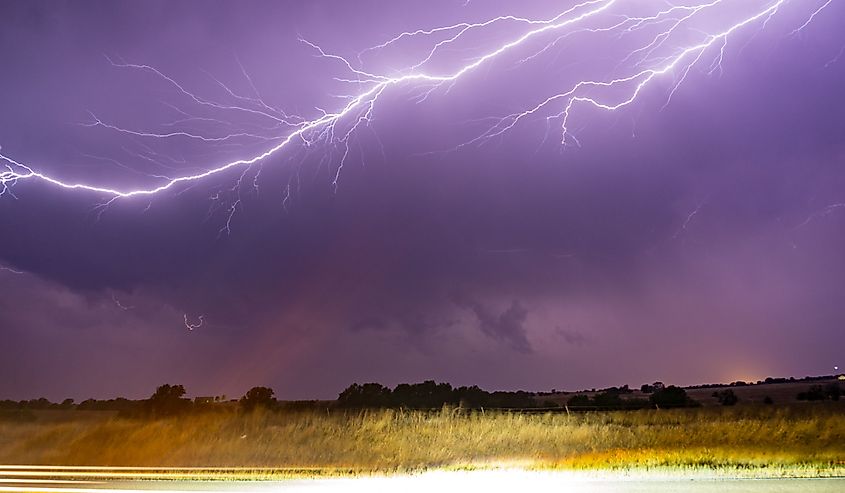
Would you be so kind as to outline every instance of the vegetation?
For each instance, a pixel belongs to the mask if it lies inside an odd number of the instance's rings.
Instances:
[[[0,420],[0,463],[125,466],[337,468],[358,471],[393,471],[440,467],[472,467],[508,463],[538,468],[602,469],[655,467],[690,468],[765,468],[769,471],[803,468],[823,473],[842,470],[845,459],[845,414],[841,403],[827,402],[787,406],[743,406],[584,413],[544,413],[532,414],[504,411],[475,411],[446,407],[438,411],[383,409],[371,410],[271,411],[259,406],[247,413],[235,406],[221,406],[214,412],[169,415],[165,417],[129,418],[97,413],[102,419],[82,419],[79,412],[62,412],[63,419],[37,419],[25,422]]]
[[[798,393],[797,398],[800,401],[820,401],[830,399],[837,402],[842,394],[842,390],[838,384],[829,384],[823,387],[819,385],[814,385],[807,391]]]
[[[640,409],[644,409],[652,407],[651,402],[647,399],[625,399],[621,397],[622,392],[617,389],[609,389],[598,393],[591,397],[583,394],[574,396],[568,400],[567,407],[575,409],[584,408],[590,409],[607,410]]]
[[[172,385],[166,384],[157,388],[156,392],[144,403],[144,411],[154,417],[171,416],[184,412],[190,408],[191,401],[183,397],[186,393],[185,388],[181,385]]]
[[[66,399],[60,403],[54,403],[44,398],[18,401],[0,400],[0,413],[17,413],[20,418],[30,411],[56,410],[97,411],[114,411],[125,417],[162,417],[191,412],[203,412],[224,406],[235,406],[247,412],[257,407],[290,410],[323,410],[337,407],[345,409],[439,409],[445,405],[465,409],[518,409],[528,412],[537,412],[548,409],[570,410],[631,410],[653,408],[695,407],[716,402],[723,405],[773,404],[775,400],[780,403],[803,401],[838,401],[843,392],[838,381],[825,377],[807,377],[803,379],[768,378],[756,383],[734,382],[728,385],[709,384],[682,388],[657,382],[642,385],[638,392],[627,385],[580,392],[488,392],[476,386],[453,388],[450,384],[431,381],[413,384],[400,384],[392,389],[377,383],[352,384],[333,401],[306,400],[302,401],[278,401],[269,387],[253,387],[239,400],[218,396],[196,397],[192,400],[185,398],[186,390],[182,385],[161,385],[149,399],[131,400],[122,397],[106,400],[88,399],[77,404],[73,399]]]
[[[272,388],[254,387],[238,400],[217,396],[187,399],[183,385],[161,385],[147,400],[119,400],[52,403],[46,399],[0,402],[0,463],[115,466],[284,468],[308,475],[334,471],[375,472],[513,464],[537,468],[600,469],[631,468],[691,468],[724,471],[764,471],[768,474],[826,475],[845,474],[845,405],[836,401],[842,393],[838,383],[805,383],[793,404],[785,404],[791,383],[773,382],[755,392],[777,392],[777,407],[770,396],[737,397],[755,384],[693,390],[703,402],[711,395],[724,406],[703,408],[684,389],[659,382],[642,386],[639,393],[626,385],[571,395],[518,392],[487,392],[475,386],[453,388],[450,384],[428,381],[416,384],[400,384],[392,389],[376,383],[350,385],[335,401],[277,402]],[[555,403],[542,399],[563,398]]]
[[[650,401],[655,407],[662,408],[695,407],[701,405],[689,397],[683,388],[670,385],[656,390],[650,395]]]
[[[245,410],[250,411],[260,407],[268,409],[274,407],[277,401],[274,397],[274,392],[272,389],[265,387],[254,387],[247,392],[239,401],[240,404]]]
[[[554,403],[549,404],[537,402],[533,393],[520,391],[516,392],[487,392],[476,386],[453,388],[449,383],[437,383],[432,380],[415,384],[399,384],[392,390],[378,383],[353,384],[340,394],[337,402],[338,406],[346,408],[394,408],[417,409],[439,409],[446,405],[470,409],[493,408],[509,409],[522,408],[536,408],[542,405],[557,407]]]
[[[726,406],[731,406],[736,405],[739,399],[734,392],[730,389],[721,390],[713,392],[712,396],[718,400],[721,405]]]

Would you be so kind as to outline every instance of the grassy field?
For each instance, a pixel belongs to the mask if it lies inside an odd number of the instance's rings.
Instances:
[[[761,471],[769,475],[845,475],[845,407],[836,402],[797,406],[758,406],[572,414],[513,414],[502,412],[466,413],[445,409],[441,412],[381,411],[320,413],[316,412],[280,413],[262,411],[246,415],[233,412],[201,414],[149,421],[73,413],[32,420],[0,419],[0,464],[17,464],[190,467],[322,468],[368,472],[386,472],[442,468],[470,468],[509,465],[532,468],[590,469],[655,468]]]

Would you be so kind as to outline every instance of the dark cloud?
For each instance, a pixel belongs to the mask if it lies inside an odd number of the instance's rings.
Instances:
[[[554,332],[566,342],[566,343],[577,346],[582,346],[588,343],[589,338],[582,333],[576,330],[566,329],[560,327],[556,327]]]
[[[514,349],[521,352],[531,352],[532,349],[527,339],[524,325],[528,316],[528,312],[517,300],[513,300],[509,308],[499,314],[495,313],[491,308],[478,301],[464,294],[456,294],[453,298],[454,303],[458,306],[472,311],[476,317],[480,328],[487,336],[505,343]]]

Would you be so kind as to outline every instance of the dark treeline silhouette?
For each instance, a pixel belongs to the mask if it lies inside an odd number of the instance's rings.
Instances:
[[[722,388],[724,387],[741,387],[753,385],[763,385],[774,384],[793,383],[814,382],[818,381],[833,380],[837,379],[840,375],[822,375],[820,376],[806,376],[802,378],[788,377],[768,377],[763,380],[759,380],[755,382],[736,381],[728,384],[722,383],[717,383],[693,385],[685,388],[692,389]]]
[[[228,399],[224,396],[186,398],[185,386],[167,384],[159,386],[148,399],[132,400],[120,397],[106,400],[88,399],[79,403],[70,398],[56,404],[44,398],[17,401],[0,399],[0,411],[28,419],[33,417],[32,411],[99,411],[114,412],[126,417],[149,418],[162,418],[192,412],[250,412],[260,409],[283,411],[302,411],[340,409],[393,408],[418,409],[439,409],[445,406],[468,409],[504,409],[534,411],[557,408],[561,410],[626,410],[658,408],[696,407],[701,404],[690,398],[683,388],[656,382],[642,385],[639,392],[645,397],[633,397],[634,391],[628,385],[575,393],[538,393],[522,391],[485,391],[476,386],[453,387],[449,384],[430,380],[419,383],[398,385],[392,389],[378,383],[353,384],[342,391],[336,401],[301,400],[297,401],[278,401],[270,387],[254,387],[239,399]],[[844,393],[838,381],[822,385],[814,385],[796,395],[797,401],[838,401]],[[692,388],[723,387],[711,394],[721,405],[734,406],[740,399],[729,387],[742,387],[750,384],[735,382],[729,385],[686,387]],[[767,378],[764,383],[787,383],[819,381],[835,377],[808,377],[802,380]],[[567,400],[554,401],[543,396],[574,394]],[[773,400],[767,396],[763,403],[774,404]]]
[[[690,398],[684,389],[674,386],[665,386],[659,381],[652,385],[644,385],[643,392],[649,394],[649,399],[637,398],[623,398],[622,395],[631,393],[627,386],[607,389],[592,396],[581,394],[574,396],[567,401],[567,407],[575,409],[584,408],[589,408],[615,410],[631,410],[635,409],[660,408],[696,407],[701,404]]]
[[[7,400],[0,400],[0,409],[7,410],[59,410],[78,409],[82,405],[75,405],[74,399],[66,399],[61,403],[54,403],[42,397],[43,398],[19,401]]]
[[[556,403],[550,402],[540,403],[535,398],[535,394],[523,391],[507,392],[502,391],[492,392],[484,391],[477,386],[453,388],[449,383],[439,383],[430,380],[414,384],[399,384],[393,389],[377,383],[353,384],[340,393],[337,402],[338,406],[344,408],[388,408],[435,409],[450,406],[473,409],[487,408],[522,409],[545,407],[557,407]]]
[[[8,400],[0,400],[0,411],[15,411],[22,412],[52,410],[101,411],[116,412],[125,417],[150,418],[162,418],[192,412],[210,412],[235,409],[245,411],[252,411],[258,408],[275,408],[280,407],[273,395],[273,390],[265,387],[253,387],[238,401],[234,400],[228,401],[220,397],[199,397],[192,400],[185,397],[186,389],[181,385],[164,384],[158,387],[149,399],[133,400],[122,398],[104,400],[88,399],[78,404],[72,399],[66,399],[61,403],[53,403],[45,398],[18,401]],[[281,407],[288,409],[300,409],[308,407],[301,402],[294,402]],[[306,401],[316,405],[316,401]]]

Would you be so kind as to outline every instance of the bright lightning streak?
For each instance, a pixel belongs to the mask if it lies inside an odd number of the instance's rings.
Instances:
[[[776,13],[788,0],[778,0],[763,10],[734,24],[721,32],[706,35],[703,41],[686,48],[654,68],[645,69],[627,76],[608,80],[583,80],[578,82],[568,91],[553,95],[531,109],[510,115],[501,121],[505,124],[493,128],[481,137],[483,138],[496,137],[511,129],[523,119],[539,112],[555,102],[564,100],[564,109],[546,119],[559,118],[562,122],[562,144],[566,145],[568,136],[577,144],[577,139],[570,135],[568,125],[574,105],[581,102],[599,109],[614,111],[629,105],[635,101],[645,87],[657,77],[668,73],[676,68],[681,67],[682,75],[670,94],[670,98],[677,88],[685,79],[690,69],[699,61],[706,50],[718,42],[726,40],[732,33],[758,20],[769,18]],[[607,102],[598,98],[580,94],[582,89],[609,88],[633,83],[633,88],[618,102]],[[717,5],[724,2],[714,2],[709,5]],[[686,65],[682,64],[687,59],[691,60]]]
[[[826,0],[826,2],[816,9],[807,19],[802,25],[791,31],[790,35],[794,35],[801,31],[809,25],[816,17],[819,14],[831,4],[833,0]]]
[[[123,68],[128,68],[151,72],[172,85],[180,92],[192,100],[199,105],[209,107],[220,110],[229,110],[248,113],[264,117],[282,124],[294,125],[291,120],[299,120],[300,118],[296,116],[292,117],[284,113],[273,110],[276,114],[234,105],[227,105],[218,103],[198,96],[184,87],[173,79],[152,66],[140,64],[119,63],[114,61],[110,58],[106,57],[113,66]]]
[[[243,137],[247,137],[266,141],[273,140],[272,138],[246,133],[237,133],[216,137],[205,136],[183,131],[178,131],[162,133],[145,132],[127,129],[103,122],[93,114],[91,115],[95,122],[81,125],[91,127],[101,127],[118,132],[136,136],[163,139],[177,137],[181,137],[198,140],[205,142],[222,142]]]
[[[529,62],[573,34],[614,34],[620,37],[657,28],[646,40],[634,46],[620,64],[636,59],[630,72],[603,79],[583,79],[527,108],[497,119],[495,124],[478,137],[462,145],[478,143],[504,134],[529,117],[543,115],[547,122],[559,121],[562,145],[579,144],[570,127],[574,107],[582,105],[613,112],[632,104],[653,81],[668,74],[677,74],[667,104],[689,74],[711,48],[719,48],[710,70],[721,67],[729,37],[754,23],[762,28],[792,0],[757,1],[754,11],[748,8],[749,0],[703,0],[676,5],[656,0],[642,3],[657,10],[649,14],[626,13],[621,9],[638,3],[619,0],[586,0],[545,19],[533,19],[511,15],[501,16],[475,23],[465,22],[401,33],[380,44],[358,54],[358,61],[365,54],[376,53],[415,37],[432,41],[423,56],[394,71],[400,76],[389,76],[358,68],[345,57],[327,52],[316,44],[301,40],[322,58],[338,64],[351,75],[334,80],[364,88],[356,95],[344,96],[346,104],[311,119],[289,114],[266,103],[239,61],[239,66],[252,91],[252,97],[239,94],[218,79],[211,77],[235,103],[223,103],[200,96],[154,67],[109,59],[112,66],[149,73],[168,84],[197,106],[221,113],[221,118],[195,117],[177,109],[186,117],[170,125],[192,121],[224,121],[223,114],[233,112],[260,119],[273,125],[264,129],[282,132],[276,135],[263,135],[259,132],[232,132],[216,136],[181,129],[164,132],[134,130],[104,122],[96,117],[90,125],[139,138],[156,139],[184,138],[212,144],[242,139],[273,142],[269,148],[196,173],[170,178],[150,187],[133,189],[63,180],[0,153],[0,195],[11,194],[11,187],[23,181],[39,181],[62,189],[97,193],[110,197],[103,208],[120,198],[155,195],[178,186],[200,181],[235,168],[249,168],[294,145],[310,147],[320,143],[339,148],[341,153],[332,182],[335,188],[350,152],[350,140],[357,131],[371,123],[376,104],[387,89],[405,85],[425,89],[423,101],[437,88],[453,85],[470,73],[548,36],[555,38],[533,55],[522,59],[521,64]],[[440,73],[423,71],[425,67],[440,59],[445,47],[459,43],[471,32],[484,30],[505,23],[525,28],[522,32],[478,55],[468,63]],[[812,10],[790,34],[798,33],[809,26],[833,1],[828,0]],[[705,30],[693,22],[706,16],[719,19],[725,26]],[[726,6],[751,10],[726,23]],[[224,231],[229,232],[231,221],[240,203],[239,199],[231,205]],[[283,202],[286,207],[290,197],[289,185]],[[151,161],[152,153],[138,154]]]

